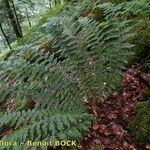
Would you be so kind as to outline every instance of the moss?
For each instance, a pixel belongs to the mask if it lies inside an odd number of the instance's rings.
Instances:
[[[143,63],[148,61],[147,59],[150,55],[150,24],[149,26],[150,22],[150,19],[146,18],[148,19],[141,20],[137,23],[134,25],[134,29],[133,29],[136,34],[136,35],[132,40],[131,38],[132,43],[136,46],[133,49],[134,54],[130,59],[130,63],[141,62]]]
[[[105,21],[104,17],[103,10],[97,7],[95,8],[91,11],[90,17],[91,17],[95,20],[99,22],[100,22],[100,23]]]
[[[141,93],[141,100],[144,101],[148,100],[149,99],[150,101],[150,90],[143,90]]]
[[[143,72],[145,72],[150,73],[150,59],[149,62],[145,62],[145,63],[140,66],[142,67],[140,67]]]
[[[45,23],[48,18],[59,14],[61,13],[64,7],[64,4],[59,5],[61,4],[57,5],[51,10],[48,10],[42,17],[39,21],[40,22],[36,25],[39,26],[40,26]]]
[[[11,49],[7,48],[3,50],[2,51],[0,54],[0,60],[5,60],[11,55],[12,51]],[[11,44],[12,49],[15,49],[13,48],[17,47],[17,41],[16,41],[12,43]]]
[[[135,115],[133,119],[129,124],[128,127],[129,131],[133,134],[134,139],[139,142],[146,143],[150,143],[150,135],[149,137],[150,133],[150,102],[149,100],[145,102],[140,102],[136,105],[135,110]]]
[[[10,51],[9,49],[6,50],[0,53],[0,60],[3,60],[7,55]]]

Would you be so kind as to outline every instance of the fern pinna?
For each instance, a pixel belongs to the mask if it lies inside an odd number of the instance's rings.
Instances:
[[[100,99],[108,96],[110,92],[118,86],[121,78],[122,70],[125,66],[127,59],[127,49],[133,47],[127,40],[134,34],[130,33],[129,21],[122,15],[124,10],[121,5],[117,6],[107,3],[108,4],[97,6],[103,9],[106,23],[103,26],[93,20],[86,17],[69,16],[53,17],[49,18],[45,24],[41,26],[42,34],[46,34],[46,38],[50,39],[52,43],[52,47],[58,50],[56,53],[51,54],[49,51],[41,50],[39,45],[28,44],[17,47],[7,61],[1,61],[0,84],[0,104],[12,102],[10,109],[7,113],[5,112],[0,113],[0,133],[7,132],[8,128],[12,131],[0,138],[3,140],[25,142],[28,140],[36,140],[40,141],[45,140],[78,140],[88,133],[88,127],[91,123],[93,119],[91,115],[87,114],[84,105],[85,100],[89,101],[93,99]],[[17,149],[36,149],[36,147],[26,147],[26,145],[20,145]],[[59,57],[65,57],[63,61],[58,61],[56,57],[55,57],[59,52]],[[14,149],[16,148],[10,145],[9,149]],[[0,149],[8,149],[4,147],[3,147]]]

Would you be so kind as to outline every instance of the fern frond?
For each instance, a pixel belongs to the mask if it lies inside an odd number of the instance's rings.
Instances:
[[[127,59],[127,54],[126,49],[134,47],[132,44],[128,43],[128,39],[134,35],[130,31],[131,28],[127,25],[131,22],[125,18],[119,19],[118,16],[121,12],[122,14],[121,8],[112,4],[108,4],[105,6],[101,6],[104,10],[105,17],[107,24],[103,28],[99,27],[98,22],[90,19],[86,18],[86,21],[82,22],[81,19],[71,18],[66,20],[71,22],[66,24],[65,18],[52,18],[45,26],[47,32],[50,33],[53,39],[53,46],[61,50],[63,55],[67,56],[65,65],[76,72],[76,77],[78,80],[81,91],[85,91],[83,93],[89,97],[95,95],[102,96],[103,94],[110,93],[110,91],[115,89],[121,78],[122,69],[124,69]],[[111,7],[113,9],[108,9]]]
[[[36,140],[57,139],[61,140],[66,138],[79,140],[84,134],[88,132],[88,127],[92,120],[90,116],[85,113],[84,101],[103,98],[108,96],[112,90],[114,90],[120,85],[121,75],[127,61],[128,50],[134,46],[128,42],[130,37],[132,37],[130,22],[124,15],[124,4],[119,5],[109,4],[97,6],[103,9],[106,23],[102,26],[97,22],[86,17],[70,16],[52,17],[46,21],[46,23],[39,28],[42,29],[42,33],[37,34],[36,38],[33,39],[32,43],[25,41],[13,51],[13,53],[7,61],[0,62],[0,102],[8,101],[6,102],[13,101],[13,105],[9,113],[0,114],[0,129],[11,128],[13,132],[2,138],[8,140],[18,140],[24,143],[27,139]],[[55,56],[56,52],[52,53],[41,48],[41,45],[37,38],[39,37],[42,42],[46,33],[45,40],[52,42],[52,48],[56,49],[59,54],[59,57],[65,57],[62,62],[58,62]]]
[[[50,141],[54,141],[59,140],[59,141],[64,140],[79,140],[79,136],[81,138],[89,131],[88,127],[93,119],[90,115],[81,113],[74,114],[70,113],[64,113],[60,114],[58,111],[58,113],[49,109],[45,110],[28,110],[26,113],[25,111],[19,112],[1,114],[0,119],[0,130],[4,128],[3,127],[7,126],[8,127],[13,128],[14,132],[6,136],[1,140],[8,141],[16,141],[20,143],[24,143],[23,147],[27,146],[26,142],[30,140],[35,141],[46,141],[46,140]],[[10,147],[9,149],[13,148],[14,147]]]

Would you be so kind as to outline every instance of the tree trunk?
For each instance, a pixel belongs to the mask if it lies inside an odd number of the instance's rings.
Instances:
[[[56,7],[57,2],[58,1],[54,0],[55,5]]]
[[[30,28],[32,26],[31,23],[28,12],[27,7],[25,7],[27,17]]]
[[[49,0],[49,6],[51,10],[51,0]]]
[[[20,31],[20,33],[23,37],[22,33],[22,30],[20,25],[17,13],[13,0],[11,0],[12,5],[13,9],[16,19],[17,24]]]
[[[2,24],[0,24],[0,29],[2,33],[5,38],[8,45],[11,50],[12,50],[12,48],[8,39],[3,29]]]
[[[21,33],[19,28],[18,27],[16,19],[11,9],[9,2],[9,0],[3,0],[3,4],[4,3],[7,10],[8,16],[11,22],[11,25],[15,33],[17,38],[21,38],[22,37],[22,33]]]

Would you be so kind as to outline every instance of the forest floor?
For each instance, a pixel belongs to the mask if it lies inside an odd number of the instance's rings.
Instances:
[[[146,84],[143,79],[142,77],[142,73],[139,69],[133,68],[129,68],[131,69],[127,69],[123,76],[122,82],[123,88],[121,92],[113,92],[113,94],[108,99],[101,101],[97,101],[93,102],[92,107],[92,115],[94,115],[96,119],[96,121],[90,128],[90,133],[86,139],[82,141],[80,145],[78,146],[78,150],[132,150],[150,150],[150,145],[146,145],[139,143],[134,140],[132,136],[127,130],[127,126],[128,124],[132,119],[134,115],[134,107],[136,103],[140,101],[141,93],[144,90],[150,90]]]

